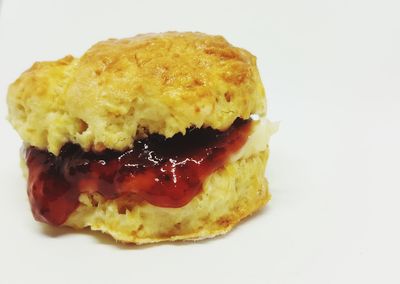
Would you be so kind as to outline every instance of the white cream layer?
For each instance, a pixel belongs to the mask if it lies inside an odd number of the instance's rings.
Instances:
[[[261,117],[254,115],[251,117],[256,125],[253,126],[252,132],[244,146],[236,153],[230,157],[230,162],[234,162],[238,160],[243,158],[247,158],[258,152],[267,150],[268,145],[269,141],[272,135],[277,131],[279,127],[279,123],[272,122],[265,117]]]

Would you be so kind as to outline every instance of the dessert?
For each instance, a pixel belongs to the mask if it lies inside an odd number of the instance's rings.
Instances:
[[[68,56],[56,61],[36,63],[10,86],[8,94],[9,119],[24,141],[22,159],[27,175],[29,199],[34,219],[56,226],[87,227],[110,234],[117,240],[139,244],[171,240],[202,239],[225,233],[241,220],[266,204],[270,197],[264,175],[268,152],[268,140],[277,127],[265,117],[266,104],[264,91],[257,68],[255,57],[245,50],[232,46],[222,37],[196,33],[169,32],[158,34],[147,34],[125,39],[112,39],[95,44],[80,58]]]

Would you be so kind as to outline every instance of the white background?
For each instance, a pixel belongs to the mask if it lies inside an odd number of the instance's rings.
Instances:
[[[400,253],[400,133],[400,8],[399,1],[338,0],[276,1],[30,1],[6,1],[1,6],[0,27],[0,259],[0,283],[308,283],[399,283]],[[202,242],[153,245],[140,247],[116,245],[109,237],[66,229],[53,229],[34,222],[31,216],[23,180],[18,163],[18,153],[21,141],[6,120],[6,87],[35,61],[56,59],[68,54],[79,56],[95,42],[112,37],[125,37],[147,32],[159,32],[168,30],[197,31],[223,35],[234,44],[248,49],[258,57],[258,63],[268,94],[270,119],[281,121],[281,129],[271,141],[271,156],[267,173],[273,198],[268,207],[224,237]]]

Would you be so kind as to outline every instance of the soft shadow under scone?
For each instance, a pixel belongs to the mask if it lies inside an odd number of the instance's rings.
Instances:
[[[130,151],[136,142],[154,135],[170,138],[179,133],[186,135],[188,129],[211,128],[222,132],[226,131],[239,119],[251,124],[249,138],[241,148],[230,156],[223,165],[204,179],[202,190],[187,204],[178,208],[160,207],[138,199],[129,194],[108,200],[94,191],[79,195],[79,205],[63,224],[77,228],[88,227],[110,234],[118,241],[138,243],[148,243],[169,240],[203,239],[227,232],[243,218],[251,214],[270,200],[264,173],[268,154],[268,140],[277,127],[265,119],[265,94],[257,69],[255,57],[245,50],[231,46],[222,36],[211,36],[200,33],[184,33],[170,32],[160,34],[148,34],[120,40],[113,39],[98,43],[91,48],[80,58],[66,57],[57,61],[36,63],[10,86],[8,95],[9,119],[23,139],[26,146],[48,152],[56,157],[61,154],[62,147],[69,143],[77,144],[85,151]]]

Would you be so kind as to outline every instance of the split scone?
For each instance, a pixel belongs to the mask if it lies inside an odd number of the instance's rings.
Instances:
[[[264,175],[268,152],[268,140],[277,127],[265,118],[266,103],[264,90],[257,69],[255,57],[245,50],[232,46],[222,37],[196,33],[169,32],[160,34],[147,34],[119,40],[112,39],[95,44],[80,58],[68,56],[57,61],[36,63],[8,88],[9,119],[24,141],[23,163],[28,179],[28,194],[33,214],[36,220],[57,226],[64,225],[78,228],[89,227],[112,235],[116,240],[140,244],[170,240],[203,239],[227,232],[243,218],[251,214],[266,203],[270,197]]]

